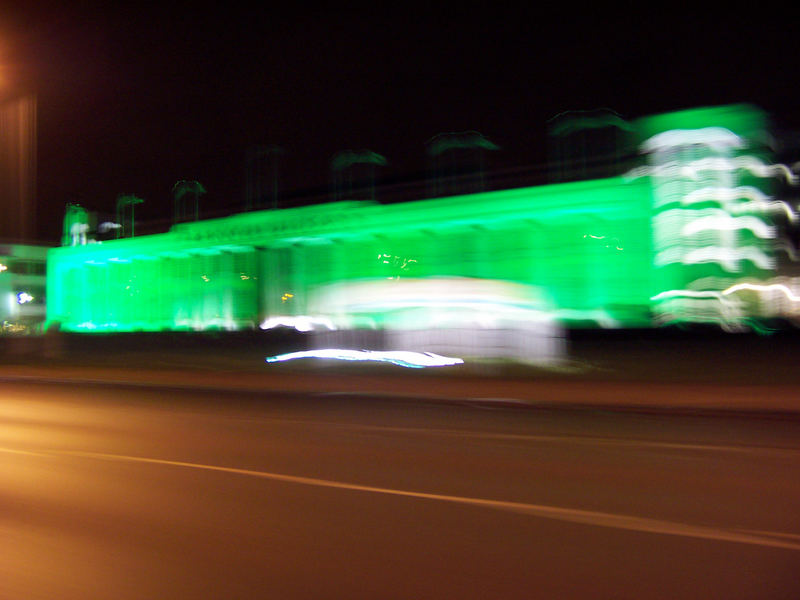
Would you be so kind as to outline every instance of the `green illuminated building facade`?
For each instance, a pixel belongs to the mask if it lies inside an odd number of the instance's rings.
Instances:
[[[764,127],[763,116],[753,108],[706,109],[641,120],[636,125],[646,166],[624,176],[392,204],[348,201],[298,208],[249,212],[224,218],[177,224],[167,233],[93,243],[64,234],[67,245],[50,250],[47,270],[47,321],[69,331],[251,330],[276,317],[318,316],[320,292],[335,286],[368,282],[469,280],[513,283],[534,290],[540,309],[568,326],[589,325],[635,327],[654,325],[666,314],[692,321],[691,306],[676,306],[677,290],[718,293],[741,277],[767,278],[772,270],[769,211],[751,201],[754,189],[767,198],[769,176],[756,176],[743,167],[713,160],[742,157]],[[693,166],[702,171],[700,178],[681,169]],[[759,147],[758,163],[770,164]]]

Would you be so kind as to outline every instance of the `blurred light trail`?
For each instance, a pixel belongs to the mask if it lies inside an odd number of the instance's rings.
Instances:
[[[747,144],[745,140],[728,129],[720,127],[707,127],[698,129],[674,129],[660,133],[645,141],[642,145],[642,149],[649,153],[659,150],[670,149],[677,146],[696,145],[707,146],[717,151],[745,148]]]
[[[740,262],[747,260],[751,262],[761,269],[769,270],[775,268],[775,261],[760,249],[752,246],[742,246],[738,248],[727,248],[716,246],[709,246],[688,251],[680,261],[685,264],[718,263],[728,271],[733,272],[741,270]]]
[[[681,297],[702,298],[710,298],[717,299],[721,301],[725,301],[721,296],[721,292],[713,291],[678,290],[668,290],[651,297],[651,300],[661,300],[669,298]]]
[[[747,330],[745,324],[746,316],[742,309],[742,302],[738,299],[723,296],[720,291],[708,290],[673,289],[665,291],[653,296],[650,300],[659,301],[663,304],[663,308],[660,320],[664,325],[680,320],[682,314],[690,312],[697,322],[717,323],[724,331],[730,332]]]
[[[316,325],[320,325],[329,330],[336,330],[336,326],[327,317],[316,317],[303,315],[297,316],[277,316],[266,319],[260,326],[261,329],[266,330],[281,327],[286,327],[293,328],[300,332],[306,332],[313,331]]]
[[[690,204],[710,201],[718,201],[725,204],[745,198],[755,202],[766,202],[769,198],[766,194],[757,188],[747,185],[731,187],[710,186],[697,189],[690,192],[681,198],[681,204]]]
[[[769,225],[760,219],[750,216],[733,217],[721,210],[716,209],[717,215],[699,217],[688,223],[682,229],[681,234],[687,236],[693,235],[702,231],[714,230],[723,231],[749,230],[757,237],[766,239],[775,237],[775,227]]]
[[[800,178],[792,169],[793,168],[800,168],[800,162],[791,168],[782,163],[768,164],[755,156],[745,155],[733,158],[721,157],[708,157],[694,160],[686,164],[673,161],[656,165],[644,165],[631,169],[623,176],[627,179],[634,179],[651,176],[660,177],[672,177],[683,176],[695,181],[700,179],[700,173],[712,171],[731,173],[740,170],[748,171],[755,176],[763,178],[776,177],[782,177],[789,185],[798,185]]]
[[[305,358],[322,358],[355,361],[370,361],[385,362],[409,368],[419,368],[463,364],[463,360],[459,358],[444,357],[433,353],[423,353],[408,351],[381,351],[334,349],[321,349],[289,353],[266,358],[266,362],[270,363]]]
[[[687,252],[685,248],[677,247],[669,248],[656,254],[654,265],[662,266],[674,263],[690,264],[718,263],[729,272],[742,271],[740,262],[746,260],[763,269],[772,269],[775,264],[775,260],[761,250],[752,246],[744,246],[737,248],[727,248],[716,246],[708,246],[695,249]]]
[[[681,174],[695,180],[699,179],[699,172],[714,171],[729,172],[739,170],[746,170],[758,177],[764,178],[782,176],[786,182],[792,185],[798,185],[799,177],[786,165],[781,163],[769,164],[754,156],[745,155],[733,158],[719,157],[708,157],[695,160],[681,168]]]
[[[738,283],[721,292],[724,295],[728,295],[743,290],[755,291],[761,293],[766,293],[772,291],[777,291],[783,293],[787,298],[793,302],[797,302],[800,301],[800,296],[795,296],[789,288],[782,284],[768,284],[768,285],[744,283]]]

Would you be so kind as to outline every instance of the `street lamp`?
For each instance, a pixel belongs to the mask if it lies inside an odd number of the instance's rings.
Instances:
[[[116,212],[116,222],[122,224],[122,229],[117,229],[117,237],[124,237],[127,232],[127,228],[125,226],[125,208],[129,206],[130,208],[130,236],[134,238],[135,232],[135,228],[134,209],[135,205],[143,202],[143,199],[131,194],[122,194],[117,197]]]

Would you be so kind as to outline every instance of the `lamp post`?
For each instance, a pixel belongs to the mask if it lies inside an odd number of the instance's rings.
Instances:
[[[130,237],[134,237],[135,233],[135,228],[134,209],[135,205],[143,202],[143,199],[131,194],[122,194],[117,197],[116,212],[116,222],[122,224],[121,229],[117,229],[117,237],[126,237],[127,231],[125,224],[125,208],[130,206]]]
[[[180,180],[173,186],[174,204],[174,212],[173,219],[175,223],[191,220],[199,220],[199,198],[206,193],[206,189],[197,181]],[[185,204],[187,197],[191,202],[192,215],[190,215]]]

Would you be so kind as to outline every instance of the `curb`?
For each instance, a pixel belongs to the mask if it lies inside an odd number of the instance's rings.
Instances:
[[[462,379],[437,376],[412,379],[393,376],[292,373],[193,372],[189,370],[155,371],[90,369],[96,376],[56,374],[38,369],[0,369],[0,382],[54,385],[77,385],[210,392],[326,397],[369,397],[389,400],[455,404],[490,409],[587,410],[597,411],[703,415],[734,414],[792,419],[800,418],[800,401],[794,386],[744,386],[701,384],[531,380],[493,380],[489,378]]]

